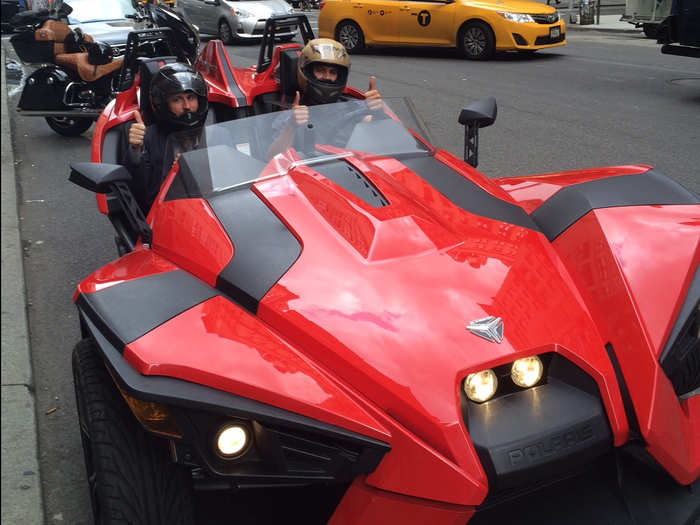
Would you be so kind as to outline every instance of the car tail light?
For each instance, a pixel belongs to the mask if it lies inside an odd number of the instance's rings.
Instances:
[[[326,3],[322,1],[322,2],[319,3],[319,10],[323,8],[325,4]]]

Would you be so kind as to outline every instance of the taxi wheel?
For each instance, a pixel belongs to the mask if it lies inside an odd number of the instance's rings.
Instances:
[[[361,29],[357,24],[346,19],[339,24],[336,30],[336,40],[344,46],[348,53],[354,53],[360,51],[364,48],[364,37]]]
[[[460,50],[467,59],[481,60],[491,58],[495,50],[495,40],[493,32],[487,24],[477,21],[466,23],[461,29],[458,36],[458,43]]]

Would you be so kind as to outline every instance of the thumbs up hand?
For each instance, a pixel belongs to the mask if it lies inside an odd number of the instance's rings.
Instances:
[[[382,107],[382,102],[380,93],[375,89],[376,77],[372,75],[369,80],[369,86],[368,91],[364,93],[365,98],[368,108],[373,111],[379,111]]]
[[[300,98],[300,94],[298,90],[296,92],[295,98],[292,104],[292,109],[294,117],[295,124],[298,126],[306,124],[308,121],[308,106],[299,104]]]
[[[140,152],[143,146],[146,128],[141,115],[138,110],[133,113],[134,118],[136,122],[131,124],[129,128],[128,138],[130,146]]]

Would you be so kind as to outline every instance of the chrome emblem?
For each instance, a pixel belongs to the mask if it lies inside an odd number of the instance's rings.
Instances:
[[[499,343],[503,340],[503,320],[499,317],[488,316],[488,317],[472,321],[466,326],[469,331],[476,335],[492,342]]]

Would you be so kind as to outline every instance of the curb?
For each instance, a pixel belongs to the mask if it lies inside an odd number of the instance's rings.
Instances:
[[[23,263],[19,228],[17,194],[11,133],[8,112],[5,60],[5,47],[3,42],[0,61],[1,73],[1,128],[2,142],[1,209],[2,306],[1,325],[1,343],[2,389],[1,402],[2,434],[1,439],[2,457],[1,473],[2,479],[1,523],[39,525],[44,523],[44,513],[38,457],[38,442],[33,378],[30,356]]]

